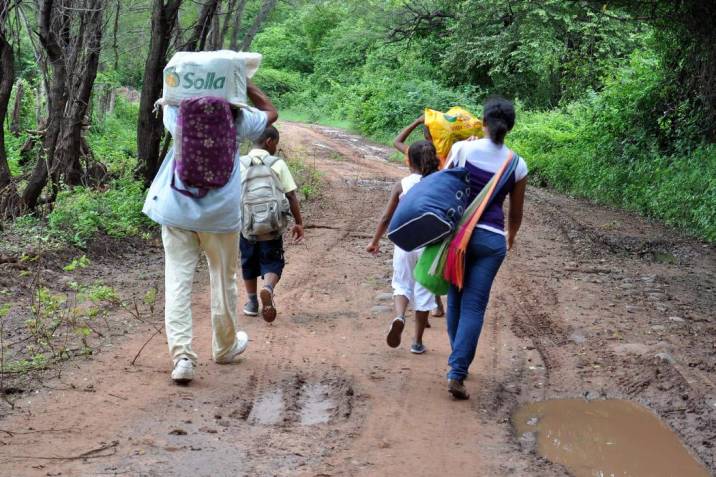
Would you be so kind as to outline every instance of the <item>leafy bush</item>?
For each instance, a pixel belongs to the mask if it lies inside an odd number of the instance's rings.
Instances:
[[[137,165],[136,154],[137,149],[136,136],[136,129],[139,107],[139,103],[130,103],[121,97],[117,97],[114,111],[106,117],[104,121],[93,124],[88,136],[88,141],[96,158],[107,166],[109,172],[116,176],[131,177]]]
[[[306,37],[300,34],[297,25],[289,24],[271,25],[257,35],[252,45],[252,50],[261,52],[263,56],[262,65],[258,73],[265,69],[279,69],[285,71],[307,73],[311,72],[313,68],[313,59],[311,54],[308,50],[308,43]]]
[[[445,88],[433,80],[407,79],[397,81],[389,76],[367,76],[363,81],[348,90],[345,101],[348,115],[359,130],[379,140],[388,141],[400,130],[420,115],[425,107],[444,111],[455,105],[460,105],[476,111],[476,107],[471,97],[458,91]]]
[[[133,179],[133,172],[136,166],[136,124],[138,112],[138,104],[129,102],[118,96],[114,111],[103,121],[93,125],[88,137],[95,158],[107,166],[109,172],[115,179],[104,189],[97,189],[81,187],[61,191],[58,195],[53,209],[48,218],[48,231],[51,237],[69,242],[82,247],[99,232],[117,238],[136,235],[152,223],[141,212],[145,195],[142,183]]]
[[[60,192],[53,210],[48,217],[48,229],[51,235],[79,246],[85,246],[87,241],[99,232],[118,238],[140,234],[142,228],[151,224],[149,220],[141,211],[145,195],[141,182],[127,179],[121,179],[111,184],[109,190],[101,191],[80,187]]]
[[[622,68],[609,79],[603,92],[558,110],[547,112],[525,112],[520,115],[516,129],[509,137],[510,144],[525,157],[531,168],[531,174],[538,182],[560,190],[637,212],[716,242],[716,145],[685,148],[676,143],[668,147],[659,142],[668,130],[668,124],[649,124],[648,119],[651,108],[658,100],[659,70],[648,55],[637,54],[628,65]]]
[[[302,87],[302,78],[300,74],[292,71],[280,70],[269,68],[262,68],[257,73],[253,80],[272,100],[280,108],[283,104],[283,99],[287,94],[299,91]]]

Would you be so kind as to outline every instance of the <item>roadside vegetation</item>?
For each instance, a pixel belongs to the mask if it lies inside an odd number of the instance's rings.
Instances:
[[[705,50],[699,53],[701,35],[709,35],[705,20],[714,17],[714,8],[690,1],[678,7],[668,2],[587,2],[550,0],[546,2],[473,0],[458,2],[425,1],[402,6],[386,6],[384,2],[304,2],[299,8],[281,9],[254,41],[254,48],[266,56],[257,80],[292,118],[346,127],[388,144],[399,130],[421,114],[423,107],[445,110],[457,103],[479,115],[483,99],[497,93],[516,100],[519,106],[518,126],[509,143],[528,160],[534,183],[643,214],[710,241],[716,241],[716,161],[713,91],[698,85],[699,78],[714,77],[715,66]],[[653,4],[653,11],[641,11],[644,3]]]

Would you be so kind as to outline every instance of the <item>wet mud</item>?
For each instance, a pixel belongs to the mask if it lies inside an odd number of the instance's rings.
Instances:
[[[524,444],[535,443],[539,454],[552,462],[564,465],[576,477],[613,476],[646,477],[667,476],[692,477],[709,477],[707,469],[692,456],[673,432],[660,419],[643,407],[629,401],[619,400],[598,400],[590,401],[582,400],[554,400],[528,404],[518,409],[513,416],[513,424],[520,439]]]

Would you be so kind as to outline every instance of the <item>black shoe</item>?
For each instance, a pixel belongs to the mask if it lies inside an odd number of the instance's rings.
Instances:
[[[405,325],[405,321],[403,317],[395,317],[391,323],[386,339],[388,345],[392,348],[396,348],[400,345],[401,339],[401,335]]]
[[[449,379],[448,382],[448,390],[452,395],[454,399],[459,400],[466,400],[470,397],[463,383],[463,380]]]

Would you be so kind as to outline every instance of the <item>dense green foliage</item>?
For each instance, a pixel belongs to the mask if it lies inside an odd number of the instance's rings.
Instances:
[[[55,205],[48,216],[48,230],[51,236],[66,240],[78,246],[84,246],[89,239],[100,233],[117,238],[138,234],[152,223],[141,212],[145,194],[142,183],[134,179],[133,172],[136,167],[136,150],[135,129],[138,105],[128,103],[120,98],[113,113],[102,121],[90,133],[88,139],[95,155],[108,165],[109,173],[112,178],[108,186],[100,189],[85,187],[78,187],[60,192]]]
[[[676,111],[665,110],[675,94],[671,68],[664,48],[664,35],[646,23],[616,19],[611,16],[629,17],[627,11],[605,14],[576,2],[551,0],[545,2],[468,0],[460,2],[424,2],[430,12],[441,11],[451,14],[436,26],[422,28],[415,19],[411,36],[399,38],[411,11],[379,1],[350,6],[343,2],[307,2],[302,8],[279,11],[271,27],[259,34],[255,44],[271,69],[256,81],[271,91],[281,107],[317,122],[347,121],[353,129],[386,143],[427,107],[444,110],[457,103],[479,114],[483,99],[493,93],[516,100],[519,107],[518,127],[507,140],[530,164],[533,181],[562,191],[623,207],[661,220],[712,241],[716,240],[716,149],[695,131],[699,116],[687,99],[679,103]]]
[[[528,160],[534,183],[639,212],[716,242],[716,147],[708,87],[713,68],[712,24],[704,26],[715,9],[698,0],[644,2],[581,0],[424,0],[408,3],[401,0],[350,2],[334,0],[302,0],[280,3],[253,42],[252,49],[264,54],[264,62],[255,79],[281,109],[282,117],[344,125],[386,144],[427,107],[443,110],[458,104],[480,115],[483,99],[496,93],[515,100],[519,110],[517,127],[507,141]],[[144,192],[135,180],[137,104],[120,99],[108,117],[98,117],[100,97],[109,87],[140,87],[148,45],[149,0],[123,0],[115,50],[113,34],[107,34],[93,101],[91,126],[87,134],[95,159],[107,167],[109,179],[105,185],[61,190],[53,207],[47,209],[47,230],[54,237],[82,245],[98,233],[116,237],[140,233],[150,224],[140,212]],[[17,58],[17,74],[25,86],[20,136],[5,135],[12,173],[21,181],[31,169],[33,153],[23,159],[20,152],[35,124],[39,72],[28,37],[21,35]],[[180,15],[181,27],[189,29],[197,14],[196,3],[187,2]],[[261,4],[261,0],[249,0],[240,31],[245,32]],[[315,172],[294,163],[306,175],[304,195],[314,195]],[[653,3],[656,10],[643,10]]]

